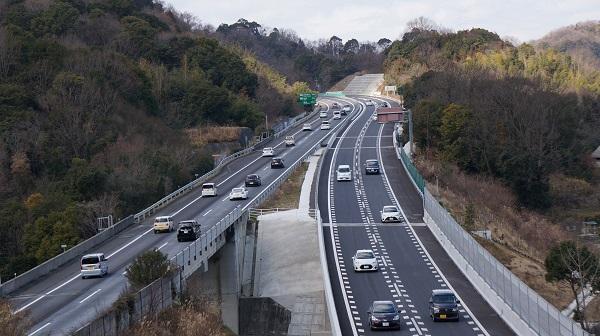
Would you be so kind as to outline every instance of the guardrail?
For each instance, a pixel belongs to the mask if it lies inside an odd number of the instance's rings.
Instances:
[[[448,253],[464,274],[478,290],[489,291],[489,295],[482,295],[496,311],[511,310],[513,316],[522,321],[518,326],[514,320],[508,321],[507,312],[499,313],[515,331],[522,325],[538,335],[549,336],[565,336],[569,335],[586,336],[590,335],[576,322],[564,315],[523,282],[484,248],[466,231],[462,228],[445,208],[441,206],[425,185],[424,179],[410,162],[408,157],[403,148],[399,147],[394,136],[394,143],[397,154],[413,183],[418,188],[422,185],[425,216],[430,218],[427,223],[434,226],[431,231],[439,241],[448,241],[453,250]],[[479,283],[484,283],[486,288],[478,287]],[[441,243],[448,252],[449,247]]]
[[[171,203],[176,199],[192,190],[202,184],[206,182],[211,178],[218,174],[223,167],[238,158],[249,154],[255,150],[261,148],[266,143],[281,136],[285,132],[291,128],[296,126],[312,116],[317,110],[316,108],[314,111],[309,114],[305,112],[293,118],[291,122],[282,130],[264,139],[250,147],[232,154],[223,159],[214,169],[171,193],[140,212],[134,215],[135,222],[138,223],[142,221],[150,215],[154,214],[157,210]]]
[[[130,215],[121,221],[62,253],[21,274],[14,278],[5,282],[0,285],[0,296],[7,295],[27,284],[43,276],[48,274],[63,265],[71,261],[100,244],[111,238],[128,227],[133,223],[133,216]]]

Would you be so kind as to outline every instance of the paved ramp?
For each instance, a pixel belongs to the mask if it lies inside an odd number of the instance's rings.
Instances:
[[[384,74],[365,74],[367,75],[358,76],[354,77],[354,78],[343,91],[345,95],[372,95],[378,88],[383,82],[384,78]]]

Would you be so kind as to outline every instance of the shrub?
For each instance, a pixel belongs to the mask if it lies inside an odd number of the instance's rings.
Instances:
[[[127,269],[126,277],[127,277],[132,287],[136,289],[141,289],[156,280],[167,275],[170,270],[170,263],[167,256],[158,250],[152,250],[139,255]]]

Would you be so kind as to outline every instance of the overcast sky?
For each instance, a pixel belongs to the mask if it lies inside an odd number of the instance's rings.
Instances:
[[[165,0],[179,11],[192,13],[200,19],[202,23],[217,26],[222,23],[232,23],[243,17],[267,27],[287,28],[295,31],[302,38],[313,40],[330,37],[335,34],[345,40],[356,37],[359,41],[376,41],[382,37],[397,39],[404,31],[407,21],[420,16],[428,17],[443,26],[455,30],[468,29],[474,27],[486,28],[497,33],[502,37],[515,37],[521,42],[536,39],[557,28],[582,21],[600,19],[600,0],[454,0],[450,1],[432,0],[280,0]]]

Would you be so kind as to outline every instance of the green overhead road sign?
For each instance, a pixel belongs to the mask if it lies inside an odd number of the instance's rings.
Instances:
[[[312,105],[316,104],[317,96],[317,94],[310,93],[306,93],[304,94],[300,94],[298,98],[298,102],[304,105]]]

